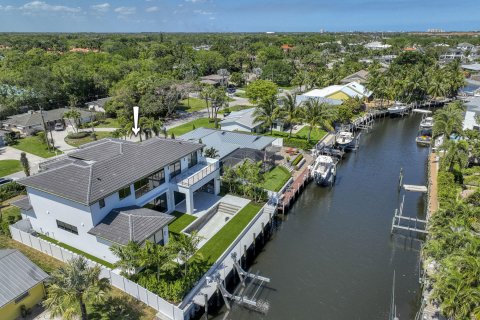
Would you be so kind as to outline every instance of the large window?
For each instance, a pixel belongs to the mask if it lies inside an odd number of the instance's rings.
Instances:
[[[135,196],[138,198],[150,191],[159,186],[165,182],[165,174],[164,169],[162,169],[147,177],[138,181],[134,183]]]
[[[129,196],[130,196],[131,193],[130,186],[128,186],[119,190],[119,196],[120,200],[121,200]]]
[[[57,226],[58,228],[69,232],[74,234],[78,235],[78,231],[77,227],[61,221],[57,220],[56,219]]]
[[[188,156],[188,168],[190,168],[196,165],[198,162],[197,152],[196,151],[192,153]]]
[[[170,179],[171,179],[176,176],[181,172],[181,165],[180,160],[169,166],[170,175]]]
[[[167,212],[168,210],[167,198],[167,194],[165,191],[165,193],[156,198],[146,205],[144,206],[150,209],[162,212]]]

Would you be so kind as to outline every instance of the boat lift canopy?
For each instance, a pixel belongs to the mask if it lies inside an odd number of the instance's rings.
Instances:
[[[428,110],[420,109],[413,109],[412,111],[416,113],[425,114],[432,114],[432,111]]]

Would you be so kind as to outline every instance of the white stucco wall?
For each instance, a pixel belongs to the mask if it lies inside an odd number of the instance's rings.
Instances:
[[[92,216],[89,207],[36,189],[27,188],[31,204],[34,212],[34,216],[30,215],[29,216],[33,229],[52,238],[100,258],[112,262],[117,260],[113,255],[109,249],[109,244],[98,242],[96,237],[87,233],[93,226]],[[78,231],[78,235],[58,228],[56,220],[59,220],[77,227]]]

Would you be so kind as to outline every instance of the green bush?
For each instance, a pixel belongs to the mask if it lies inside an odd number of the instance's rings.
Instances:
[[[455,182],[455,175],[449,172],[440,171],[438,174],[438,198],[440,203],[440,207],[443,207],[448,204],[453,204],[456,200],[458,192],[457,191],[457,186]]]
[[[90,135],[92,133],[88,132],[75,132],[77,133],[72,133],[68,134],[67,138],[70,139],[81,139],[86,137]]]
[[[20,194],[25,191],[25,187],[15,182],[11,182],[0,186],[0,203],[6,200],[14,197]]]
[[[303,154],[299,154],[292,163],[292,166],[295,166],[304,158]]]

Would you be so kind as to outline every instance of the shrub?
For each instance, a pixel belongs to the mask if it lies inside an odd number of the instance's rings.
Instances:
[[[292,163],[292,166],[296,166],[303,158],[304,157],[303,154],[299,154]]]
[[[77,133],[72,133],[68,134],[67,138],[70,139],[79,139],[84,138],[90,135],[92,133],[88,132],[75,132]]]
[[[25,187],[15,182],[11,182],[0,186],[0,202],[2,202],[18,195],[25,191]]]

